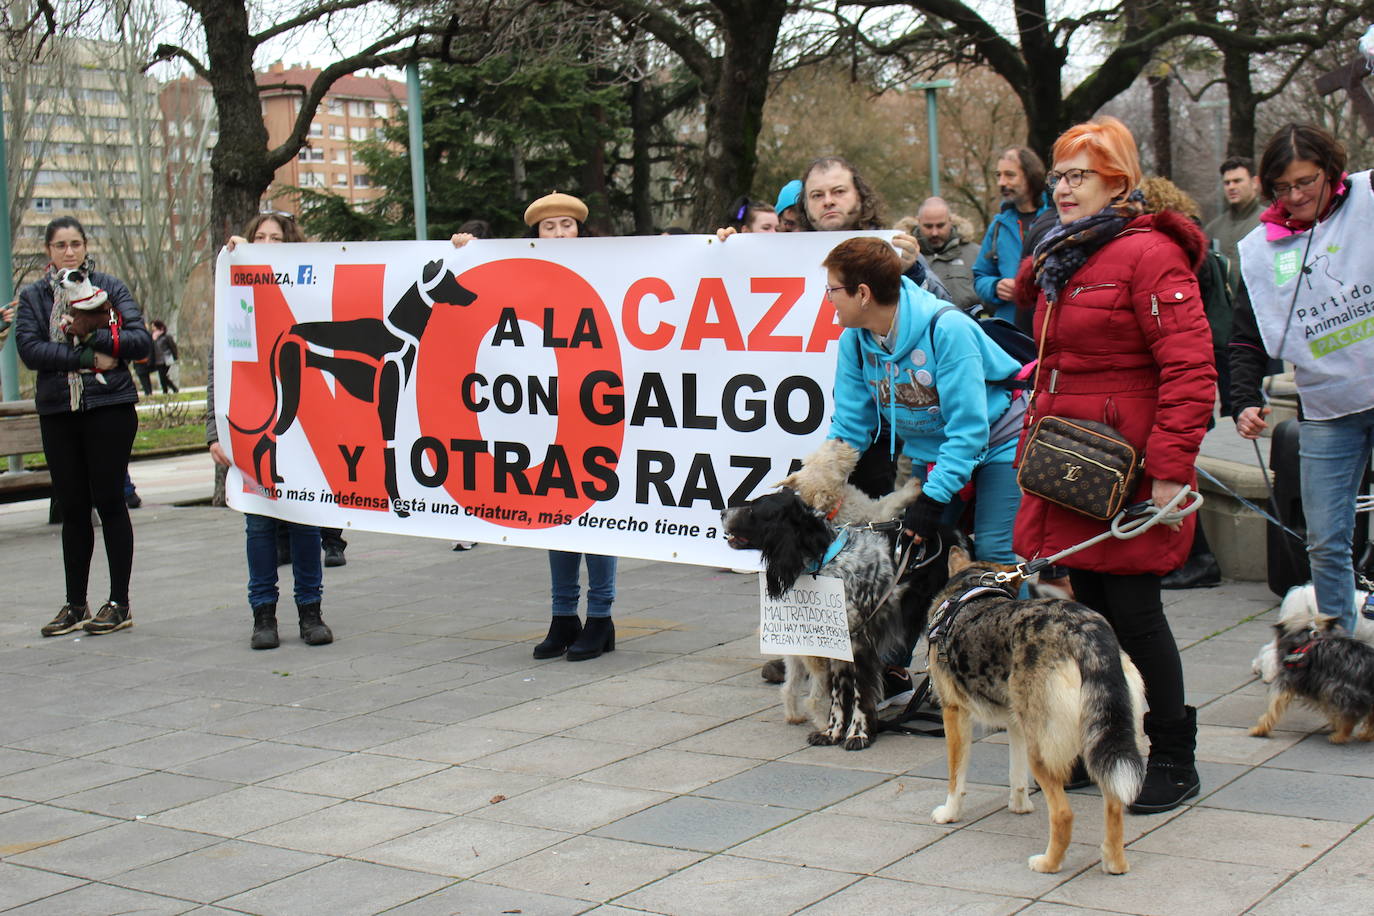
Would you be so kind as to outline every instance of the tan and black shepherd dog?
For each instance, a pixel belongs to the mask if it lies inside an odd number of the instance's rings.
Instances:
[[[1144,688],[1138,671],[1121,648],[1107,620],[1085,606],[1062,598],[1017,600],[1011,586],[997,583],[992,574],[1007,567],[972,562],[965,550],[951,550],[949,583],[934,600],[930,616],[929,671],[942,706],[950,780],[947,801],[931,813],[936,824],[959,820],[971,743],[971,721],[1007,728],[1010,747],[1010,811],[1023,814],[1032,812],[1027,775],[1033,775],[1044,795],[1049,815],[1049,840],[1045,853],[1028,858],[1034,872],[1058,873],[1071,838],[1073,815],[1063,787],[1077,757],[1082,757],[1088,774],[1102,790],[1106,836],[1101,848],[1103,870],[1114,875],[1128,871],[1123,845],[1123,809],[1138,793],[1146,770],[1138,746],[1144,707]]]

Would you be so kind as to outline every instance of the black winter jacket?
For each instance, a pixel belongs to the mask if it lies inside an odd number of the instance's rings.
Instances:
[[[113,307],[118,309],[124,321],[119,334],[119,352],[115,354],[111,331],[104,327],[93,334],[88,345],[75,346],[49,340],[49,326],[53,303],[52,289],[45,278],[30,284],[20,292],[15,319],[18,352],[25,365],[37,372],[35,404],[40,415],[70,412],[70,399],[66,373],[81,369],[83,351],[89,349],[119,358],[119,364],[114,369],[103,371],[104,385],[91,373],[83,373],[82,410],[138,401],[137,389],[126,362],[150,355],[152,342],[139,309],[126,285],[114,276],[91,270],[90,282],[106,292]]]

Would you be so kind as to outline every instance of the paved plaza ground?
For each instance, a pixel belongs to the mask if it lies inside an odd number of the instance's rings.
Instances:
[[[1029,872],[1025,859],[1044,848],[1045,815],[1007,812],[1004,736],[992,733],[976,744],[965,821],[936,827],[929,813],[945,797],[943,741],[887,734],[863,753],[806,746],[807,729],[783,723],[777,691],[759,680],[755,578],[704,568],[623,559],[620,568],[616,652],[590,662],[533,661],[530,649],[548,626],[548,570],[543,552],[485,545],[461,554],[440,541],[351,533],[347,567],[326,570],[325,615],[338,639],[331,647],[305,647],[288,622],[280,650],[250,651],[242,519],[231,510],[170,505],[209,492],[209,460],[198,456],[135,465],[146,506],[135,513],[134,629],[100,637],[39,638],[38,629],[61,605],[60,544],[42,503],[0,507],[0,911],[17,913],[502,914],[661,914],[1188,913],[1370,912],[1374,902],[1374,746],[1330,746],[1313,714],[1294,709],[1269,741],[1246,736],[1265,693],[1249,669],[1277,603],[1260,582],[1166,595],[1200,729],[1201,796],[1176,813],[1127,819],[1131,874],[1112,878],[1099,872],[1100,799],[1074,792],[1076,839],[1058,876]],[[104,564],[96,560],[92,596],[103,596]]]

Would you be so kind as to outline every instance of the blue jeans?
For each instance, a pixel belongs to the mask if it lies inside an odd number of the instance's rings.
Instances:
[[[576,616],[580,590],[579,578],[581,561],[585,555],[588,576],[587,601],[587,617],[610,617],[615,594],[615,583],[617,562],[615,557],[550,550],[548,554],[551,576],[552,616]]]
[[[1300,433],[1301,493],[1307,528],[1307,550],[1319,609],[1322,614],[1339,618],[1340,624],[1353,634],[1356,623],[1354,564],[1352,554],[1352,534],[1355,522],[1354,498],[1374,446],[1374,408],[1359,413],[1330,420],[1303,420]]]
[[[273,517],[251,514],[245,514],[248,574],[248,591],[249,605],[254,607],[277,602],[279,597],[277,567],[276,530],[279,523],[286,528],[290,542],[295,601],[299,605],[318,603],[322,595],[322,566],[320,528],[279,521]]]

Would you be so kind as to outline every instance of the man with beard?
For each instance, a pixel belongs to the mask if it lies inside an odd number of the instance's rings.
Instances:
[[[922,203],[917,213],[918,238],[922,255],[927,259],[931,270],[936,274],[949,292],[955,304],[972,313],[977,311],[980,300],[975,288],[972,268],[978,254],[978,245],[964,241],[946,202],[941,197],[931,197]]]
[[[973,269],[976,290],[985,307],[993,316],[1015,322],[1016,307],[1011,300],[1014,281],[1020,262],[1024,236],[1037,216],[1049,207],[1045,199],[1045,167],[1038,155],[1027,147],[1013,147],[1006,150],[997,163],[997,181],[1002,200],[1001,209],[992,219]]]

